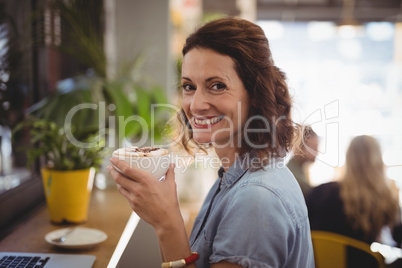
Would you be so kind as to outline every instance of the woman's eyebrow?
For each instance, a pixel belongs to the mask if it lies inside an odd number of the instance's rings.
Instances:
[[[232,84],[230,76],[223,74],[223,76],[214,76],[206,79],[206,80],[204,81],[209,82],[214,79],[218,79],[223,80],[224,83]]]
[[[207,82],[209,82],[214,79],[222,79],[222,78],[218,76],[213,76],[215,77],[211,77],[204,80]]]
[[[228,78],[223,78],[219,76],[212,76],[214,77],[210,77],[206,79],[205,78],[205,82],[209,82],[214,79],[224,79],[229,81],[231,80],[227,77]],[[190,78],[182,76],[181,79],[189,81],[192,81]]]

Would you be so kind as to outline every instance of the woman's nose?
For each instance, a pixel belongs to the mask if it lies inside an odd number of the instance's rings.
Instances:
[[[209,109],[210,105],[208,97],[205,91],[201,89],[198,89],[193,96],[190,106],[191,111],[196,114],[202,111]]]

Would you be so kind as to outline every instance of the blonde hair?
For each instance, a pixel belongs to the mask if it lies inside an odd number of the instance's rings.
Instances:
[[[399,210],[399,204],[397,192],[392,187],[391,182],[386,176],[384,163],[382,157],[380,146],[376,139],[370,136],[363,135],[354,138],[351,142],[347,151],[346,158],[345,172],[340,182],[341,188],[341,198],[343,201],[345,214],[349,222],[353,228],[362,230],[366,239],[375,239],[380,232],[383,226],[395,224]]]
[[[308,140],[312,137],[318,137],[317,133],[314,131],[310,125],[307,125],[295,124],[294,141],[293,139],[292,150],[294,154],[295,155],[299,155],[303,156],[305,153],[305,146]]]

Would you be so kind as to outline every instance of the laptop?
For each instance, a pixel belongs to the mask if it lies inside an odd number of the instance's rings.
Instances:
[[[47,268],[90,268],[93,266],[96,257],[92,255],[68,254],[37,253],[15,252],[0,252],[0,267],[14,267],[23,267],[32,268],[36,267]]]

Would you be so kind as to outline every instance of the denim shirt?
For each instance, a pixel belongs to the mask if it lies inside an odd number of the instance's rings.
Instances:
[[[225,261],[237,264],[243,267],[272,267],[307,268],[314,267],[314,258],[307,210],[303,195],[297,182],[284,163],[283,159],[273,159],[264,169],[252,172],[241,165],[240,161],[236,161],[234,165],[215,182],[207,196],[194,225],[190,238],[191,251],[199,252],[200,258],[196,263],[197,267],[209,267],[210,264]],[[209,216],[205,217],[210,206]]]

